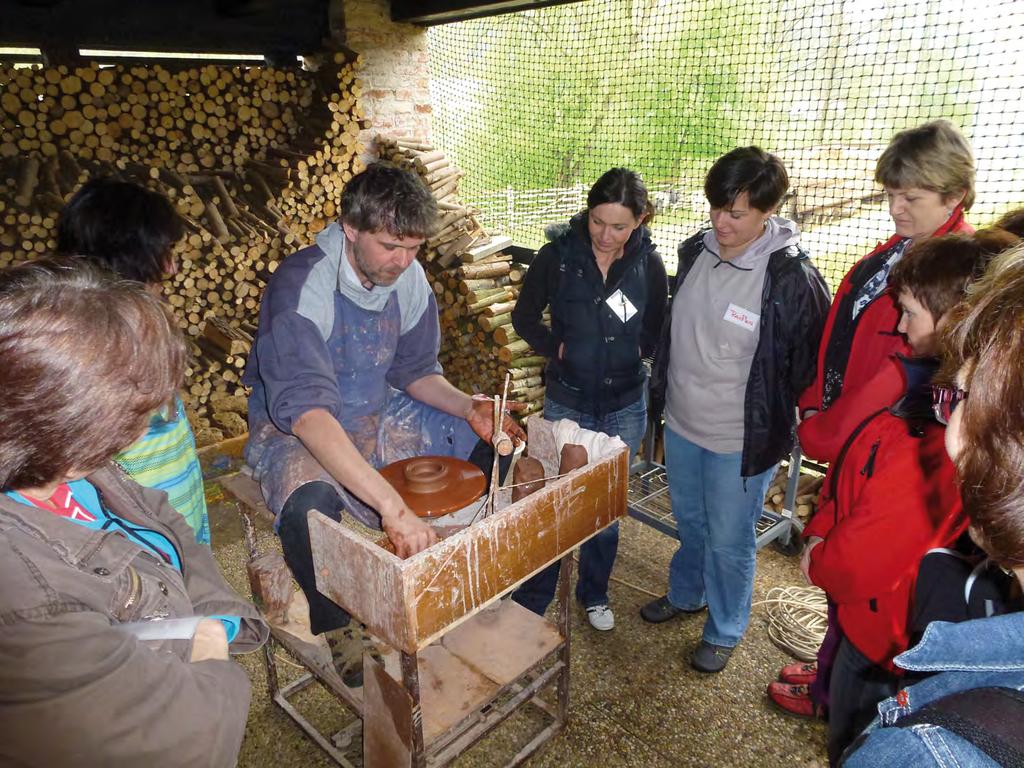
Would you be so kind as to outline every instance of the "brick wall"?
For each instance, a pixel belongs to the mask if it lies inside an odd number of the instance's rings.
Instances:
[[[372,125],[361,138],[368,148],[375,133],[391,136],[429,140],[431,132],[431,109],[429,87],[429,61],[426,29],[412,25],[394,23],[390,20],[388,0],[343,0],[345,45],[364,56],[365,64],[360,77],[363,87],[360,101]]]

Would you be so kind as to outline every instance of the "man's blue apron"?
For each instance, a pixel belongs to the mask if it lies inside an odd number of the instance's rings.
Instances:
[[[374,312],[360,308],[335,292],[335,322],[327,344],[333,363],[341,401],[340,422],[361,455],[375,468],[412,456],[441,455],[466,459],[479,439],[465,420],[416,401],[387,383],[386,377],[396,353],[401,322],[397,296],[393,293],[382,311]],[[277,517],[291,493],[306,483],[324,480],[335,487],[350,514],[365,525],[380,528],[378,513],[338,484],[295,437],[279,430],[270,419],[262,383],[256,383],[249,404],[250,435],[245,455],[270,509]]]

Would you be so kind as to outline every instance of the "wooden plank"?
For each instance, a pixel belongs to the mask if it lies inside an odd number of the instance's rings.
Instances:
[[[223,440],[208,446],[198,449],[197,453],[200,458],[211,456],[223,455],[232,458],[241,458],[249,435],[245,434]]]
[[[556,627],[550,622],[510,600],[501,600],[487,607],[445,635],[440,641],[448,651],[498,685],[507,685],[560,646],[562,639]]]
[[[627,514],[628,450],[624,448],[548,484],[543,490],[507,507],[403,561],[373,542],[320,514],[310,519],[309,525],[319,590],[364,622],[377,637],[407,654],[426,647],[446,631]],[[550,423],[538,419],[535,431],[551,431]],[[540,439],[530,448],[546,448],[549,454],[555,449]],[[550,456],[544,459],[546,471],[559,460]]]
[[[408,615],[408,599],[403,576],[403,561],[377,544],[315,510],[308,512],[308,523],[318,590],[340,605],[369,628],[374,635],[393,647],[410,652],[417,650]]]
[[[627,510],[628,450],[621,450],[616,456],[582,468],[497,513],[442,541],[406,561],[403,571],[413,613],[414,635],[419,647],[423,647],[464,617],[474,612],[624,516]]]
[[[383,666],[368,655],[364,655],[363,718],[363,763],[366,768],[404,768],[412,765],[412,713],[414,702],[405,688],[388,673]]]
[[[417,652],[420,700],[423,722],[424,743],[428,746],[438,737],[459,724],[466,718],[494,699],[499,694],[499,686],[440,643],[435,643]],[[389,652],[384,657],[385,668],[396,681],[401,678],[401,672],[398,652]]]
[[[476,247],[469,248],[466,253],[463,259],[464,262],[475,263],[512,245],[512,238],[505,236],[492,236],[488,242]]]
[[[261,489],[254,479],[245,473],[237,473],[235,474],[219,478],[217,482],[238,501],[270,520],[274,521],[274,516],[264,502]]]

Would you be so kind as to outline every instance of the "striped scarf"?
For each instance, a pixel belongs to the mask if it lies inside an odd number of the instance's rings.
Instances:
[[[152,416],[148,431],[144,436],[114,459],[136,482],[146,487],[166,492],[172,507],[182,515],[195,532],[197,542],[210,544],[210,530],[201,470],[196,453],[195,440],[180,398],[175,398],[175,416],[168,420],[161,412]]]

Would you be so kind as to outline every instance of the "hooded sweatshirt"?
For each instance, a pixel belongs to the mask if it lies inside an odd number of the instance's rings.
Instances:
[[[691,442],[716,453],[737,453],[743,450],[745,389],[759,338],[765,276],[771,254],[799,241],[799,232],[796,223],[780,217],[772,217],[767,221],[764,233],[752,243],[744,253],[728,261],[719,258],[720,247],[713,229],[704,234],[704,248],[682,285],[672,307],[671,328],[672,353],[670,357],[665,419],[667,426]]]
[[[335,222],[316,235],[316,244],[287,257],[271,278],[261,304],[258,334],[242,382],[253,389],[249,405],[251,432],[254,418],[268,416],[279,430],[290,435],[294,421],[307,411],[319,407],[343,421],[343,388],[353,389],[358,371],[347,370],[344,358],[347,338],[351,333],[344,324],[345,318],[385,316],[392,297],[396,298],[399,329],[398,349],[376,349],[374,359],[391,357],[386,380],[395,389],[403,389],[410,383],[429,374],[442,373],[437,360],[439,332],[436,302],[421,265],[415,259],[391,286],[362,287],[349,260],[343,229]],[[367,368],[374,361],[367,357]]]

